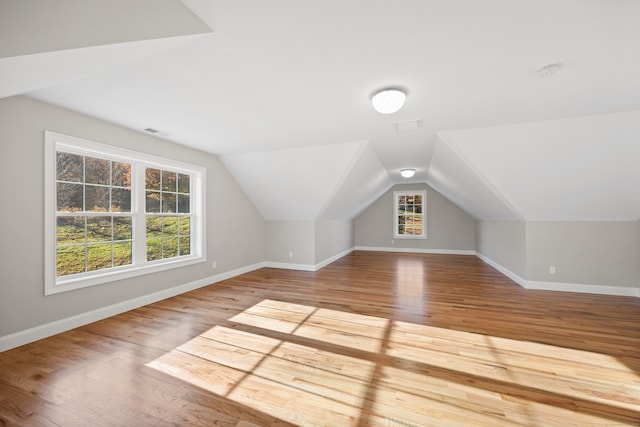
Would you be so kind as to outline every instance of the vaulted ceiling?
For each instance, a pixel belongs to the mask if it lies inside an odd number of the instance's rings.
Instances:
[[[632,220],[640,218],[640,91],[640,2],[633,0],[405,0],[301,1],[129,0],[4,0],[0,5],[0,97],[23,94],[138,130],[156,128],[160,137],[218,155],[266,219],[352,218],[394,183],[427,182],[476,218],[531,220]],[[382,116],[371,109],[370,96],[377,90],[391,85],[407,91],[407,104],[397,113]],[[556,73],[542,78],[538,69],[553,63],[562,65]],[[399,176],[400,168],[417,168],[416,175],[409,182]],[[416,129],[398,130],[398,123],[419,120]]]

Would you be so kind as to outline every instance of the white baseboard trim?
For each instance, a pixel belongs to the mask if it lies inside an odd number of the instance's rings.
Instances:
[[[285,269],[291,270],[310,271],[315,271],[315,266],[311,264],[304,264],[290,263],[276,262],[268,261],[264,263],[266,268]]]
[[[88,324],[97,321],[134,309],[178,295],[264,267],[264,263],[258,263],[205,278],[146,295],[69,317],[21,331],[0,337],[0,352],[4,351]]]
[[[350,248],[331,257],[321,262],[314,265],[310,264],[303,264],[289,263],[275,262],[269,261],[265,262],[265,267],[270,268],[284,269],[305,271],[309,271],[313,272],[317,271],[335,261],[347,255],[352,252],[356,248]]]
[[[320,270],[322,268],[347,255],[354,251],[355,249],[356,248],[352,247],[331,257],[319,263],[314,266],[315,270],[314,271]]]
[[[527,281],[515,273],[483,255],[479,253],[476,253],[476,257],[477,257],[487,264],[488,264],[510,279],[512,280],[522,287],[526,289],[527,287],[526,285]]]
[[[481,254],[477,253],[476,256],[521,286],[526,289],[581,293],[598,294],[617,296],[625,296],[640,297],[640,288],[632,286],[627,287],[623,286],[596,285],[590,284],[585,284],[562,282],[551,282],[526,280],[492,260]]]
[[[354,250],[371,251],[390,252],[413,253],[438,254],[468,255],[474,255],[477,253],[473,250],[463,250],[441,249],[408,248],[390,247],[376,247],[360,246],[356,246]]]
[[[640,297],[640,289],[637,287],[633,287],[601,285],[583,284],[574,283],[554,282],[532,281],[527,281],[525,288],[535,290],[543,290],[567,292],[585,293],[594,294],[599,294],[617,296],[623,296]]]

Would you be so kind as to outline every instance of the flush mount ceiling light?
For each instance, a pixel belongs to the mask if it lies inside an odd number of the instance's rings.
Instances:
[[[399,171],[403,178],[409,178],[413,177],[415,173],[415,169],[403,169]]]
[[[373,95],[371,99],[374,109],[381,114],[391,114],[400,110],[404,104],[406,99],[406,95],[405,92],[399,89],[392,88],[388,88],[379,91]]]

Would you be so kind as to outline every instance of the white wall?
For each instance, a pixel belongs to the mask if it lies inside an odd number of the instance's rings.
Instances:
[[[2,203],[0,258],[0,337],[165,290],[190,282],[205,280],[212,276],[263,262],[265,234],[264,221],[216,156],[211,155],[21,96],[0,99],[0,199]],[[207,174],[206,215],[206,246],[208,262],[44,297],[44,260],[43,247],[44,177],[44,130],[52,131],[204,166]],[[217,269],[211,267],[211,260],[217,261]]]
[[[394,186],[381,196],[357,217],[355,221],[355,241],[356,247],[397,249],[445,251],[475,251],[475,222],[473,218],[428,185],[424,184],[407,184]],[[427,190],[427,209],[426,224],[427,239],[399,239],[393,237],[393,192],[400,190]]]

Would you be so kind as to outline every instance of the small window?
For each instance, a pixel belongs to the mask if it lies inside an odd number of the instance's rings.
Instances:
[[[45,295],[203,261],[204,257],[203,235],[204,185],[204,169],[200,167],[92,142],[46,131],[45,198],[46,219],[45,254],[46,270]]]
[[[394,238],[426,238],[426,191],[396,191],[394,194]]]

